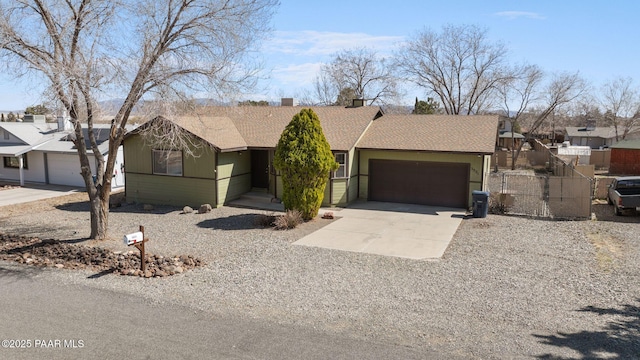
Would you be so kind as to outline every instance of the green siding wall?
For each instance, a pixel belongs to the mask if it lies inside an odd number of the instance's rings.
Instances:
[[[182,206],[187,205],[196,208],[205,203],[214,205],[216,201],[215,196],[215,180],[209,179],[200,179],[170,176],[164,176],[144,174],[126,173],[126,193],[127,201],[132,201],[138,203],[161,204],[167,205]]]
[[[452,163],[470,163],[469,202],[470,207],[472,203],[472,190],[481,190],[483,186],[483,182],[486,165],[483,169],[483,156],[471,154],[435,153],[399,151],[367,150],[360,150],[360,155],[359,164],[360,168],[359,189],[359,197],[366,200],[368,196],[368,167],[370,159],[402,160],[417,161],[445,162]]]
[[[206,144],[200,143],[200,146],[192,147],[192,153],[196,156],[194,157],[183,154],[183,176],[186,177],[210,179],[215,179],[216,175],[214,170],[215,162],[215,151]],[[134,135],[124,140],[124,150],[125,164],[127,172],[143,174],[152,174],[152,148],[144,143],[143,139],[138,135]]]
[[[249,151],[242,151],[238,152],[234,152],[218,153],[218,160],[217,177],[219,180],[232,177],[251,173],[251,159]]]
[[[139,203],[162,204],[180,206],[199,206],[206,203],[216,206],[216,192],[215,151],[204,143],[200,146],[193,148],[194,158],[183,154],[183,176],[176,176],[156,175],[152,174],[152,148],[145,144],[142,138],[138,135],[134,135],[125,139],[124,144],[125,169],[126,175],[125,179],[126,183],[125,189],[127,201],[131,201]]]
[[[353,148],[349,153],[349,174],[350,178],[348,186],[348,196],[347,203],[354,201],[358,198],[358,175],[359,171],[358,152]]]
[[[218,206],[226,204],[230,201],[237,199],[243,194],[249,192],[251,189],[251,174],[246,174],[244,175],[237,176],[230,178],[222,179],[218,181]]]
[[[199,149],[194,150],[196,157],[190,157],[183,154],[183,169],[185,177],[203,178],[208,179],[216,179],[215,166],[215,157],[216,155],[214,150],[208,147],[204,147]]]
[[[353,175],[349,181],[348,200],[349,203],[355,201],[358,197],[358,187],[359,179],[357,175]]]
[[[126,172],[145,174],[152,174],[152,160],[151,149],[147,146],[145,146],[141,136],[132,136],[125,139],[123,144],[125,161]]]
[[[238,198],[243,194],[251,190],[251,163],[250,152],[245,151],[239,152],[218,153],[218,166],[217,170],[218,178],[218,207]]]
[[[348,179],[333,179],[332,184],[332,194],[333,192],[332,201],[332,206],[339,205],[346,205],[348,201],[347,200],[347,189]]]
[[[356,161],[357,158],[355,148],[347,152],[347,178],[329,179],[325,193],[325,197],[323,200],[323,206],[346,206],[351,201],[357,199],[357,183],[358,165]]]

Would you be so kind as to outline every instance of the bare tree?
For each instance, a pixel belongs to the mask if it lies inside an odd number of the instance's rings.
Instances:
[[[602,105],[605,110],[604,119],[615,128],[616,141],[624,139],[632,128],[637,124],[638,120],[636,114],[640,108],[638,101],[638,89],[634,87],[632,78],[619,77],[608,81],[601,88]]]
[[[514,158],[518,158],[524,144],[533,138],[533,136],[544,122],[559,109],[577,99],[584,94],[587,89],[587,85],[584,79],[577,73],[562,73],[554,75],[543,91],[538,106],[538,110],[523,142],[518,147]]]
[[[397,55],[397,66],[408,81],[413,82],[438,98],[447,114],[471,114],[478,113],[492,105],[496,86],[501,82],[509,79],[510,75],[506,70],[506,47],[502,44],[489,41],[486,30],[473,25],[463,25],[459,26],[447,25],[439,33],[429,29],[423,30],[401,47]]]
[[[511,144],[512,170],[514,170],[516,161],[515,140],[515,128],[523,114],[529,109],[529,105],[537,100],[539,95],[539,87],[543,79],[543,72],[537,65],[522,65],[515,68],[511,71],[512,77],[497,84],[497,90],[503,104],[503,109],[511,124]]]
[[[338,99],[341,94],[351,91],[356,98],[365,99],[369,105],[376,104],[384,104],[396,98],[399,92],[398,84],[391,67],[385,58],[381,57],[373,50],[366,48],[357,48],[340,51],[336,54],[331,62],[323,65],[314,83],[314,89],[321,104],[330,105],[331,99],[343,105]]]
[[[568,117],[572,120],[572,124],[576,126],[585,126],[590,121],[595,121],[596,124],[602,124],[604,117],[603,113],[601,111],[600,105],[597,99],[591,94],[586,94],[575,101],[569,112],[572,116]]]
[[[251,84],[256,69],[247,57],[266,31],[278,0],[0,0],[0,51],[5,65],[19,75],[30,73],[47,82],[56,99],[66,110],[74,125],[75,139],[81,169],[91,205],[91,238],[103,239],[107,236],[109,199],[116,152],[123,139],[126,125],[136,104],[145,96],[160,89],[178,94],[199,91],[232,91]],[[125,99],[112,120],[109,138],[109,148],[107,161],[98,149],[93,127],[98,113],[97,100],[108,93]],[[92,152],[98,162],[94,182],[87,152]],[[88,148],[85,144],[82,124],[88,128]]]
[[[313,94],[308,94],[306,101],[311,103],[315,105],[319,105],[326,106],[336,105],[337,99],[340,92],[339,85],[334,84],[333,80],[329,76],[328,74],[321,70],[314,80],[313,85]]]

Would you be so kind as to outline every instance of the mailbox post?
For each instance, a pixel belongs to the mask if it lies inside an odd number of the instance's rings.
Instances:
[[[149,239],[144,236],[144,226],[140,225],[139,228],[139,232],[134,233],[125,235],[123,240],[124,240],[125,245],[129,246],[134,245],[140,252],[141,265],[140,270],[144,272],[146,270],[146,266],[145,249],[144,245]]]

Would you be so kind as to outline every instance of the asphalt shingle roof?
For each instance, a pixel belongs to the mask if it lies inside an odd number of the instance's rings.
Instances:
[[[620,149],[640,149],[640,139],[636,139],[632,140],[624,140],[619,142],[609,147],[613,148]]]
[[[247,149],[247,144],[230,118],[223,116],[190,116],[188,117],[179,117],[171,119],[177,124],[193,134],[203,139],[211,144],[222,152],[243,149]]]
[[[355,147],[376,149],[427,151],[482,153],[488,154],[494,152],[499,116],[404,115],[383,115],[379,107],[361,107],[355,108],[333,107],[310,107],[318,116],[326,138],[333,150],[349,150]],[[232,151],[250,148],[272,148],[276,146],[282,132],[291,119],[305,107],[248,107],[207,107],[201,116],[177,117],[170,120],[193,134],[205,140],[221,151]]]
[[[247,106],[243,107],[213,107],[207,108],[207,114],[215,116],[224,116],[230,119],[246,142],[247,146],[252,147],[275,148],[282,132],[296,114],[304,108],[311,108],[318,116],[326,138],[333,150],[348,150],[354,147],[361,135],[381,110],[377,107],[360,107],[356,108],[334,107],[294,107]]]
[[[429,115],[386,115],[375,120],[357,145],[358,148],[410,150],[419,151],[455,152],[483,153],[488,154],[494,152],[499,116],[481,116]]]
[[[608,139],[615,138],[615,128],[612,126],[608,127],[596,127],[592,130],[588,130],[584,127],[566,127],[565,129],[567,136],[572,137],[582,137],[601,138]],[[634,128],[629,132],[634,133],[640,131],[640,128]],[[623,131],[623,127],[619,127],[618,130],[619,135],[622,135]]]
[[[51,134],[57,130],[57,124],[47,123],[34,123],[12,122],[4,122],[0,124],[0,128],[4,129],[22,141],[26,145],[35,145],[51,138],[50,134]]]

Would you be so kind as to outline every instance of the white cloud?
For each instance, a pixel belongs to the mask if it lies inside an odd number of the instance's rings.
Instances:
[[[510,20],[514,20],[520,18],[527,18],[531,19],[542,20],[546,19],[546,17],[540,14],[534,12],[518,11],[501,11],[503,12],[498,12],[494,14],[494,15],[507,18]]]
[[[318,62],[310,63],[294,64],[282,67],[275,68],[272,72],[273,79],[284,85],[293,85],[303,87],[312,84],[315,77],[319,72],[322,63]]]
[[[396,44],[405,38],[398,36],[378,36],[361,33],[350,33],[307,31],[300,31],[296,32],[288,31],[276,31],[273,38],[264,44],[264,50],[270,53],[282,53],[297,56],[324,56],[333,54],[341,50],[357,47],[365,47],[372,48],[382,53],[389,52]]]

